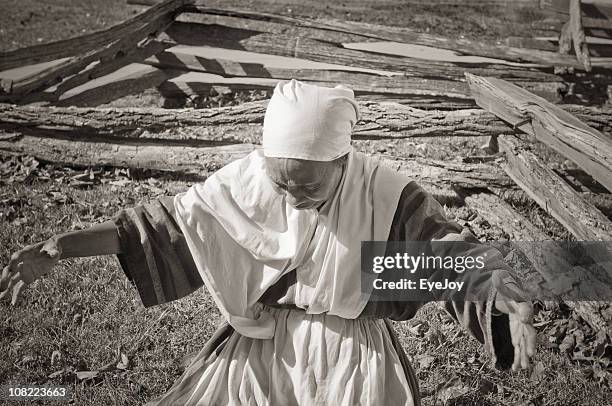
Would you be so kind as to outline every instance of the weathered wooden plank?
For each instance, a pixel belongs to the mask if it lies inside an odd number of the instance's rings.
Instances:
[[[612,107],[609,106],[600,108],[568,104],[566,105],[559,105],[562,109],[575,116],[589,126],[601,131],[607,138],[612,139]]]
[[[138,138],[148,137],[167,138],[175,134],[178,140],[205,140],[221,142],[238,142],[259,143],[267,101],[210,109],[107,109],[70,108],[0,105],[0,129],[7,131],[18,131],[28,135],[33,131],[37,133],[60,134],[65,137],[73,135],[128,137],[138,134]],[[450,111],[424,111],[393,103],[359,102],[362,118],[353,132],[354,139],[387,139],[432,136],[483,136],[508,132],[509,128],[493,115],[479,109]]]
[[[503,135],[498,138],[500,149],[505,153],[506,163],[501,166],[515,182],[535,201],[546,211],[554,217],[579,240],[590,241],[612,241],[612,222],[595,207],[586,201],[554,172],[545,165],[536,155],[529,151],[529,146],[512,135]]]
[[[64,106],[93,107],[108,103],[126,96],[138,94],[148,89],[153,88],[181,74],[181,71],[161,70],[155,68],[147,65],[141,65],[140,67],[129,74],[118,77],[111,81],[106,81],[102,84],[85,86],[85,89],[77,88],[68,91],[64,93],[58,98],[53,100],[53,104],[57,106]]]
[[[158,87],[160,97],[166,100],[174,100],[179,105],[187,99],[195,99],[217,94],[257,91],[263,91],[271,93],[277,82],[255,78],[246,81],[236,82],[229,78],[225,80],[219,79],[209,82],[199,80],[185,81],[179,78],[164,82]],[[363,91],[356,91],[356,100],[367,101],[394,102],[420,109],[431,110],[447,110],[468,109],[476,107],[473,99],[457,98],[427,94],[427,92],[399,93],[383,93]],[[330,82],[306,81],[310,83],[329,86]]]
[[[51,102],[57,102],[64,94],[77,87],[85,84],[90,81],[112,73],[123,67],[133,63],[141,62],[146,58],[161,52],[170,45],[151,40],[151,42],[143,46],[137,45],[132,48],[126,49],[126,53],[120,52],[113,58],[99,62],[75,75],[65,79],[55,87],[54,91],[40,92],[34,93],[18,100],[22,104],[42,101]],[[107,98],[97,101],[97,104],[105,103]],[[131,86],[130,87],[133,91],[137,92],[140,88]],[[151,74],[145,74],[146,80],[151,80]],[[162,75],[163,81],[172,76],[168,75]],[[136,80],[135,75],[132,79]],[[69,98],[64,97],[65,100]]]
[[[204,109],[116,108],[75,108],[20,106],[0,104],[0,129],[7,131],[15,129],[22,131],[51,131],[55,133],[101,136],[129,137],[133,135],[167,138],[174,134],[181,139],[196,139],[222,142],[239,142],[258,143],[267,101],[261,101],[219,108]],[[387,102],[359,101],[362,118],[354,130],[354,139],[385,139],[430,136],[488,136],[506,133],[512,130],[494,115],[479,109],[448,111],[425,111]],[[564,106],[574,114],[579,114],[591,125],[612,125],[612,111],[572,105]],[[243,124],[249,126],[233,133],[243,135],[226,138],[224,128]],[[183,128],[189,129],[184,134]]]
[[[321,62],[395,72],[401,72],[408,76],[412,76],[435,79],[462,80],[462,75],[466,71],[514,80],[540,82],[559,82],[562,78],[539,70],[505,65],[491,64],[484,66],[463,66],[449,62],[429,61],[413,58],[392,56],[348,49],[308,38],[286,36],[281,34],[268,34],[214,25],[174,22],[166,32],[168,39],[182,45],[204,45],[291,57],[296,57]]]
[[[569,66],[579,67],[574,59],[559,55],[554,52],[541,53],[519,48],[464,39],[447,38],[419,32],[402,27],[393,27],[359,22],[334,19],[307,19],[268,13],[244,10],[211,8],[204,5],[195,3],[184,6],[185,12],[206,14],[212,16],[230,17],[230,19],[198,18],[181,17],[182,21],[226,25],[236,28],[287,34],[287,26],[291,26],[306,29],[306,31],[291,31],[292,35],[304,36],[339,43],[369,40],[392,41],[421,45],[450,50],[468,55],[473,55],[519,62],[532,62],[546,65],[555,64],[565,64]],[[144,0],[130,1],[131,4],[150,5],[155,2]],[[286,26],[280,29],[273,24]],[[253,20],[264,24],[252,24]]]
[[[144,24],[166,14],[178,11],[184,4],[186,0],[172,0],[168,1],[157,2],[149,9],[119,24],[104,30],[70,39],[9,51],[0,52],[0,71],[59,59],[67,57],[72,57],[92,50],[101,48],[122,39]]]
[[[596,18],[612,18],[612,3],[605,0],[581,0],[582,4],[581,9],[585,16]],[[540,6],[543,8],[547,8],[556,12],[564,14],[570,14],[571,0],[540,0]]]
[[[432,0],[427,3],[434,5],[476,6],[485,5],[508,6],[517,5],[525,5],[532,4],[534,0]],[[150,6],[156,4],[159,0],[127,0],[126,4],[135,5],[139,5]],[[422,5],[422,1],[418,0],[413,1],[408,0],[401,3],[404,4],[409,4]],[[195,5],[202,5],[206,4],[206,1],[197,0],[192,3]]]
[[[586,40],[584,31],[582,27],[581,6],[581,0],[570,0],[570,19],[569,23],[572,36],[572,40],[577,59],[581,62],[587,72],[591,72],[591,61],[590,61],[588,45]]]
[[[499,226],[508,236],[515,249],[511,255],[505,259],[512,267],[515,250],[519,250],[529,261],[529,265],[525,266],[519,261],[513,268],[525,287],[532,289],[538,286],[555,287],[551,289],[542,290],[538,299],[544,299],[544,295],[551,294],[555,297],[565,298],[567,304],[571,307],[592,327],[597,331],[605,331],[610,332],[612,320],[608,320],[600,310],[601,304],[595,301],[587,301],[592,284],[597,284],[608,292],[597,292],[604,297],[612,297],[611,284],[611,275],[599,268],[587,269],[575,266],[576,260],[572,254],[556,242],[550,240],[547,234],[539,229],[507,203],[501,199],[489,193],[477,193],[465,197],[466,204],[477,212],[479,216],[491,224]],[[583,299],[579,301],[567,300],[576,297]],[[532,268],[537,271],[538,275],[533,275]]]
[[[397,103],[423,110],[458,110],[473,109],[473,103],[461,99],[441,98],[425,95],[399,95],[368,93],[361,94],[357,92],[357,99],[365,103],[369,101]],[[188,96],[209,96],[213,88],[218,92],[226,91],[231,92],[250,90],[264,90],[271,89],[272,85],[259,82],[251,84],[247,83],[236,84],[224,82],[218,83],[188,82],[174,81],[164,82],[159,87],[162,95],[170,99]],[[612,110],[608,107],[593,107],[567,104],[558,106],[575,115],[590,126],[605,133],[607,137],[612,138]],[[486,136],[496,135],[492,132],[487,132]],[[472,112],[472,116],[480,113]]]
[[[144,170],[153,170],[196,177],[205,177],[211,172],[238,158],[245,156],[255,148],[251,144],[241,144],[214,146],[197,146],[173,145],[166,142],[158,142],[154,140],[125,143],[82,141],[30,136],[23,136],[17,140],[11,141],[0,141],[0,151],[16,154],[26,154],[34,156],[42,162],[49,162],[68,166],[85,167],[117,167]]]
[[[556,51],[558,48],[558,38],[542,39],[519,37],[508,37],[505,41],[513,46],[552,51]],[[585,41],[588,45],[589,55],[596,57],[608,57],[612,56],[612,44],[608,45],[595,43],[588,36]],[[597,60],[592,62],[592,66],[608,66],[612,65],[612,60],[607,60],[601,61]]]
[[[466,74],[471,89],[477,104],[501,118],[512,125],[531,135],[574,162],[609,190],[612,191],[612,142],[609,137],[594,129],[564,110],[529,92],[505,81],[494,78],[484,78]]]
[[[100,49],[92,50],[87,52],[83,55],[76,56],[65,61],[59,64],[21,79],[14,83],[10,92],[11,96],[23,96],[46,88],[59,82],[66,77],[76,74],[93,62],[100,60],[102,61],[111,60],[121,55],[127,55],[135,53],[138,43],[147,42],[161,31],[165,30],[173,20],[173,14],[169,12],[161,15],[137,28],[124,38],[121,39]]]
[[[258,90],[264,78],[287,79],[294,78],[324,85],[341,83],[351,86],[357,95],[363,95],[367,97],[380,96],[408,95],[417,97],[405,97],[406,103],[411,105],[418,104],[424,108],[428,102],[432,103],[431,108],[472,108],[473,101],[466,83],[448,80],[426,79],[404,75],[396,75],[390,76],[347,70],[295,69],[285,69],[265,66],[261,64],[238,62],[220,59],[210,59],[190,54],[188,48],[177,51],[171,50],[147,59],[145,63],[164,69],[183,69],[221,75],[227,77],[250,77]],[[552,102],[561,102],[563,93],[567,92],[567,84],[559,82],[520,82],[515,82],[536,94]],[[178,85],[175,90],[190,95],[204,94],[210,88],[205,80],[185,85]],[[174,89],[170,88],[164,94],[172,95]],[[240,82],[245,85],[245,81]]]
[[[403,75],[387,76],[342,70],[296,69],[287,69],[267,66],[257,63],[247,63],[221,59],[210,59],[178,51],[165,51],[147,59],[143,62],[162,69],[179,69],[216,74],[228,77],[240,77],[286,79],[296,79],[321,83],[341,83],[349,85],[357,93],[400,94],[417,94],[448,97],[455,99],[472,99],[466,83],[446,80],[425,80]]]
[[[460,39],[448,38],[414,31],[404,27],[393,27],[367,23],[334,19],[308,19],[265,13],[232,9],[219,9],[206,7],[198,5],[188,5],[184,7],[186,13],[179,17],[179,21],[223,25],[234,28],[297,36],[303,36],[315,39],[334,42],[338,44],[349,42],[378,41],[392,41],[427,46],[442,49],[447,49],[467,55],[472,55],[518,62],[527,62],[545,65],[557,64],[575,67],[580,67],[573,58],[562,56],[554,52],[535,52],[531,50],[511,46],[487,43],[466,39]],[[205,14],[199,17],[188,12]]]
[[[612,30],[612,20],[605,18],[592,18],[587,16],[583,16],[582,21],[585,28],[599,29],[608,30]],[[563,25],[567,21],[560,19],[547,19],[533,22],[532,25],[533,28],[542,30],[551,31],[560,31]]]

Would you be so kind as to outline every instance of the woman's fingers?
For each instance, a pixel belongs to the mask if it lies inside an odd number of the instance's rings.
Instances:
[[[512,370],[514,371],[518,370],[521,362],[520,359],[520,355],[521,349],[519,344],[515,344],[514,347],[514,357],[512,366]]]
[[[535,328],[528,323],[520,322],[517,324],[512,323],[511,328],[512,341],[514,349],[514,358],[512,368],[515,371],[521,368],[529,368],[531,357],[535,355],[536,337]]]
[[[520,338],[519,331],[520,321],[515,317],[511,314],[509,317],[510,329],[511,335],[511,339],[512,343],[515,347],[520,344]]]
[[[523,334],[521,338],[521,345],[520,343],[521,351],[521,366],[524,370],[525,369],[529,367],[529,357],[527,354],[527,338],[524,333],[526,333],[525,332],[524,328]]]
[[[4,291],[5,287],[8,283],[10,279],[10,268],[11,267],[8,266],[4,267],[2,273],[0,277],[0,292]]]
[[[529,336],[527,327],[531,327],[525,323],[515,314],[510,314],[510,327],[511,339],[514,350],[514,357],[512,366],[512,370],[516,371],[522,368],[529,368],[530,348],[531,339]]]
[[[9,298],[9,295],[12,299],[12,293],[13,289],[17,284],[20,280],[20,276],[19,271],[11,276],[6,287],[0,294],[0,300],[5,300]]]
[[[525,327],[527,331],[527,355],[532,358],[535,354],[536,350],[536,331],[534,327],[530,324],[529,324],[525,326]]]
[[[11,303],[12,306],[15,306],[19,297],[21,291],[25,285],[25,283],[23,280],[19,280],[15,285],[13,288],[13,291]]]

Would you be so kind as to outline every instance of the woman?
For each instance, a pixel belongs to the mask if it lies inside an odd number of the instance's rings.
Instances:
[[[349,136],[360,115],[352,91],[343,87],[327,88],[292,81],[279,83],[267,108],[264,124],[263,148],[226,166],[201,184],[194,185],[186,193],[120,212],[114,220],[87,230],[59,235],[15,253],[2,275],[0,296],[16,299],[22,288],[48,272],[62,258],[116,253],[128,278],[136,285],[145,307],[178,299],[206,284],[227,323],[221,326],[172,388],[150,405],[216,405],[237,404],[260,405],[420,405],[417,380],[387,319],[408,320],[425,301],[374,300],[370,287],[363,285],[359,259],[362,241],[456,241],[477,242],[470,233],[445,218],[442,207],[416,183],[352,149]],[[457,272],[453,278],[466,284],[466,289],[485,293],[482,301],[445,301],[446,310],[483,343],[497,365],[527,368],[535,346],[531,304],[524,301],[498,252],[482,244],[478,249],[489,254],[486,268],[477,275]]]

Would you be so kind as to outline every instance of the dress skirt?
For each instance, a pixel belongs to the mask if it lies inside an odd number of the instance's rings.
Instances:
[[[225,323],[219,328],[167,393],[146,404],[149,406],[174,405],[189,406],[238,405],[261,406],[321,405],[346,406],[361,405],[416,406],[420,404],[417,379],[387,319],[368,318],[348,319],[323,314],[313,315],[300,310],[279,308],[269,308],[276,320],[275,336],[271,339],[254,339],[240,335]]]

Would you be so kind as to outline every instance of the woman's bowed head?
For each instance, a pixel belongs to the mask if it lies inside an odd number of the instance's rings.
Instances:
[[[193,361],[200,369],[188,369],[180,382],[201,382],[197,385],[175,385],[164,397],[164,402],[184,396],[210,404],[238,396],[233,388],[242,388],[257,397],[269,393],[256,404],[267,404],[269,397],[299,396],[297,403],[311,404],[315,397],[309,379],[316,374],[332,382],[351,382],[351,399],[365,399],[362,404],[419,404],[417,381],[387,319],[409,320],[423,303],[417,302],[372,303],[361,287],[360,270],[361,241],[399,241],[475,239],[472,235],[444,217],[444,209],[416,183],[351,147],[351,130],[359,119],[359,110],[352,91],[342,86],[331,88],[309,85],[294,80],[278,83],[265,114],[262,149],[222,168],[205,181],[174,197],[120,212],[115,219],[85,230],[61,234],[16,252],[3,270],[0,285],[0,298],[15,304],[23,287],[48,274],[61,258],[118,254],[123,270],[137,288],[145,307],[178,299],[205,285],[228,323],[222,357],[211,347]],[[513,369],[527,368],[536,348],[532,304],[523,298],[506,264],[495,262],[479,279],[456,274],[469,288],[492,293],[486,303],[446,301],[445,308],[466,329],[478,338],[497,361],[509,352]],[[368,374],[379,369],[372,365],[351,365],[356,360],[379,359],[382,353],[388,367],[381,376]],[[246,375],[234,372],[244,369],[252,371],[272,370],[275,375],[241,381]],[[344,388],[329,387],[328,399],[346,399]],[[154,273],[158,280],[171,280],[171,286],[154,287],[148,278]],[[221,373],[216,370],[228,368],[227,359],[241,360],[241,366]],[[343,345],[365,337],[377,337],[359,345]],[[345,331],[347,341],[337,339],[337,331]],[[284,359],[297,359],[307,363],[287,363]],[[332,359],[334,354],[343,353],[346,359]],[[164,235],[174,235],[173,243],[166,241]],[[327,369],[330,362],[344,366]],[[140,244],[144,241],[150,249],[145,252]],[[327,348],[330,354],[321,354],[320,348]],[[494,249],[482,244],[496,256]]]
[[[286,193],[287,203],[297,209],[306,209],[319,208],[332,197],[339,186],[351,147],[351,132],[360,117],[359,110],[352,91],[344,86],[330,88],[307,85],[293,80],[282,86],[277,87],[266,112],[263,129],[263,145],[267,177]]]

